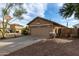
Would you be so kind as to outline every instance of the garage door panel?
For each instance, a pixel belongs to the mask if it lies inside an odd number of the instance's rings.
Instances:
[[[32,36],[43,37],[48,37],[49,35],[49,33],[51,29],[48,27],[44,27],[40,28],[42,27],[38,27],[36,28],[31,28],[31,34]]]

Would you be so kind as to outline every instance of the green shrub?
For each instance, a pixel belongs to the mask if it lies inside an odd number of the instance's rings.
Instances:
[[[25,28],[23,28],[21,32],[23,35],[28,35],[29,33],[29,28],[27,27]]]

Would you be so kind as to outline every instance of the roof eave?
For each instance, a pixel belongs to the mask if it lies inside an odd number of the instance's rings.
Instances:
[[[49,19],[44,19],[44,18],[37,16],[39,17],[35,17],[34,20],[30,21],[27,25],[31,24],[32,22],[38,18],[40,18],[49,22],[59,25],[63,27],[66,27],[66,26],[60,24],[53,21],[47,20]],[[67,28],[68,28],[69,27],[67,27]]]

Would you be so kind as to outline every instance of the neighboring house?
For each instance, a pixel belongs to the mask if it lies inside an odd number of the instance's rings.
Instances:
[[[48,39],[49,35],[50,32],[54,32],[58,35],[57,36],[63,35],[64,35],[65,35],[65,31],[63,33],[63,34],[62,33],[62,30],[66,29],[65,30],[67,30],[68,29],[70,29],[65,26],[60,24],[53,21],[48,20],[41,17],[36,17],[36,18],[27,24],[29,26],[30,30],[30,34],[33,36],[43,37],[47,37]]]
[[[74,35],[79,37],[79,24],[76,24],[72,27],[74,27],[73,33]]]
[[[76,24],[72,27],[76,28],[74,27],[79,28],[79,24]]]
[[[6,32],[10,33],[17,32],[17,33],[21,33],[21,28],[22,30],[23,26],[18,24],[7,24]],[[4,22],[0,21],[0,28],[2,31],[3,25],[2,23]]]
[[[23,27],[22,25],[18,24],[10,24],[11,31],[10,32],[22,33],[21,32],[21,31]]]

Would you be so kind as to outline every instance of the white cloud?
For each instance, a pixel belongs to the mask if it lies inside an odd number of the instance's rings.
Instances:
[[[17,23],[17,22],[23,24],[23,25],[26,25],[26,23],[27,23],[32,20],[32,19],[35,18],[36,16],[45,17],[45,14],[44,14],[47,8],[47,4],[46,3],[25,3],[25,4],[23,4],[23,5],[27,12],[27,14],[25,14],[23,16],[24,17],[24,20],[21,21],[15,20],[14,22],[11,23]],[[0,12],[3,7],[5,7],[5,4],[0,4]],[[21,23],[21,22],[24,22],[24,23]],[[13,12],[13,11],[10,11]],[[12,9],[12,10],[14,10]],[[1,14],[1,13],[0,13]],[[11,15],[11,14],[10,15]]]
[[[45,17],[45,14],[44,14],[47,8],[47,4],[46,3],[42,4],[44,3],[28,3],[23,5],[24,7],[25,9],[26,7],[27,13],[28,14],[23,15],[25,19],[26,24],[27,23],[37,16],[44,17]]]
[[[62,7],[64,3],[58,3],[57,5],[58,7]]]
[[[46,3],[42,4],[44,3],[26,3],[23,5],[27,12],[28,13],[23,15],[24,19],[25,20],[19,21],[15,21],[12,23],[17,23],[17,22],[22,24],[25,25],[30,21],[37,16],[44,17],[45,17],[45,14],[44,14],[47,8],[47,4]]]
[[[70,17],[66,19],[70,20],[74,19],[74,13],[71,17]]]
[[[65,22],[68,22],[68,26],[70,27],[73,27],[73,25],[78,24],[79,24],[79,20],[76,20],[72,18],[73,19],[69,19]]]
[[[75,23],[79,23],[79,21],[77,20],[73,20],[70,22]]]
[[[46,9],[47,5],[48,4],[37,3],[39,4],[35,3],[27,3],[29,4],[24,4],[24,6],[26,9],[28,13],[26,16],[29,15],[33,14],[31,15],[34,16],[32,15],[36,16],[39,16],[44,17],[45,16],[44,13]]]

